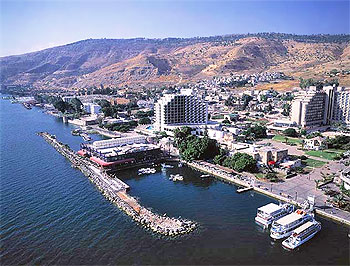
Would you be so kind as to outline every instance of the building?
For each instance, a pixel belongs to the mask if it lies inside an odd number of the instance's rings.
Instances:
[[[350,167],[349,167],[345,169],[344,169],[341,174],[340,177],[341,180],[343,185],[346,190],[350,190]]]
[[[113,147],[117,147],[125,145],[136,144],[142,144],[146,143],[146,137],[142,135],[135,135],[137,136],[126,137],[109,139],[107,140],[102,140],[93,142],[92,147],[96,149],[108,148]]]
[[[327,143],[325,138],[321,137],[313,137],[315,138],[308,139],[304,139],[304,149],[313,150],[318,150],[327,149],[328,147]]]
[[[176,128],[182,126],[189,126],[194,127],[198,125],[206,125],[208,122],[208,104],[196,96],[192,94],[191,90],[182,90],[180,94],[167,94],[162,97],[158,101],[155,105],[155,122],[154,127],[156,131],[161,131],[172,132]]]
[[[350,88],[336,88],[331,86],[327,86],[322,89],[319,89],[315,87],[310,87],[295,94],[295,97],[292,104],[291,121],[304,128],[309,128],[329,125],[333,122],[339,122],[345,124],[350,125]]]
[[[69,123],[80,126],[86,126],[98,124],[98,121],[96,116],[85,116],[78,119],[68,120],[68,124]]]
[[[262,164],[267,165],[278,163],[282,162],[288,155],[288,149],[279,149],[274,147],[268,146],[261,146],[249,145],[249,147],[248,148],[238,149],[233,153],[237,152],[246,153],[250,155],[255,159]]]
[[[84,108],[85,111],[90,114],[99,114],[101,110],[101,106],[96,104],[90,103],[85,103],[83,104]]]
[[[81,149],[78,153],[83,156],[89,157],[91,161],[95,162],[97,164],[102,167],[110,169],[123,167],[141,163],[148,163],[156,161],[162,158],[162,153],[158,145],[151,144],[146,142],[146,138],[143,136],[134,136],[132,137],[127,137],[115,139],[108,140],[96,141],[91,144],[81,144]]]
[[[331,118],[332,123],[333,122],[339,122],[345,124],[350,125],[350,88],[338,88],[335,90],[333,90],[333,110]]]
[[[311,87],[306,90],[300,91],[296,93],[292,104],[291,121],[294,122],[302,127],[312,127],[321,126],[326,124],[325,108],[327,95],[325,91],[321,89],[317,89],[316,87]]]

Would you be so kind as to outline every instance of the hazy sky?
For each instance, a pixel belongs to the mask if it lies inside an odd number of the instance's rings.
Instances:
[[[153,38],[206,36],[236,33],[277,32],[305,34],[328,33],[334,34],[341,33],[349,33],[349,0],[345,1],[288,1],[284,0],[276,1],[213,1],[186,0],[151,1],[75,0],[44,0],[12,0],[8,1],[0,0],[0,56],[25,53],[89,38],[121,38],[144,37]]]

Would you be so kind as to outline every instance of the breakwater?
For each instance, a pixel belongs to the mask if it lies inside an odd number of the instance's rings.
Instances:
[[[197,227],[196,223],[186,219],[163,216],[156,213],[140,205],[137,200],[126,193],[128,187],[125,183],[118,179],[110,177],[94,163],[87,158],[79,155],[67,145],[58,141],[55,136],[45,132],[41,132],[37,134],[42,137],[62,155],[68,159],[72,163],[72,167],[80,170],[101,191],[104,196],[133,219],[133,220],[152,232],[167,236],[175,236],[188,233],[192,231]]]

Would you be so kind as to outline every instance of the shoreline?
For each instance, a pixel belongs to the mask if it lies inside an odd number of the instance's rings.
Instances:
[[[37,134],[42,137],[48,143],[56,149],[59,153],[65,157],[71,162],[73,167],[81,171],[101,192],[105,197],[128,215],[136,222],[152,232],[165,236],[169,236],[173,237],[189,233],[195,230],[198,226],[198,224],[189,220],[181,218],[168,217],[164,215],[160,215],[141,205],[140,205],[136,199],[126,193],[128,185],[118,179],[109,177],[88,159],[77,154],[67,145],[59,142],[54,135],[51,135],[46,132],[41,132]]]
[[[294,200],[272,192],[265,188],[258,187],[249,183],[230,176],[228,173],[225,175],[212,170],[207,169],[195,162],[182,162],[187,165],[201,172],[210,174],[216,178],[228,183],[245,187],[252,187],[253,190],[259,193],[285,202],[290,203],[296,206],[301,207],[302,204]],[[326,212],[316,207],[314,209],[315,213],[332,220],[350,227],[350,220],[344,219],[335,215]]]

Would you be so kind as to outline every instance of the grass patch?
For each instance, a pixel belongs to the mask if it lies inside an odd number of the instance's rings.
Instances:
[[[264,174],[262,173],[257,173],[255,174],[256,178],[260,179],[264,178]]]
[[[313,159],[308,158],[308,159],[302,161],[304,165],[305,164],[308,167],[312,167],[319,168],[323,166],[323,165],[327,163],[325,162]]]
[[[333,160],[341,153],[337,153],[337,152],[322,150],[324,151],[306,151],[305,154],[307,154],[307,155],[321,158],[329,160]]]
[[[303,140],[296,138],[287,137],[287,145],[288,143],[301,144]],[[273,140],[285,143],[286,141],[286,137],[282,135],[275,135],[273,138]]]

